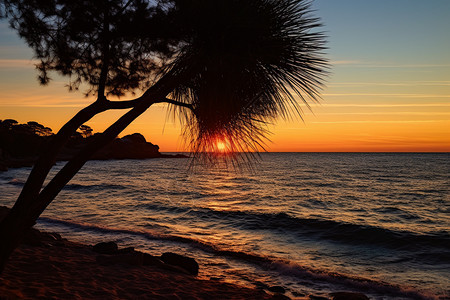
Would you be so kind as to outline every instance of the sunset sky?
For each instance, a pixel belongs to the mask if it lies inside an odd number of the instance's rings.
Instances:
[[[409,152],[450,151],[450,40],[448,32],[450,28],[450,0],[420,0],[316,0],[313,4],[317,16],[321,18],[328,38],[328,55],[332,68],[320,105],[312,105],[312,112],[305,108],[303,120],[280,121],[269,127],[273,134],[269,137],[272,142],[267,145],[267,151],[333,152],[362,151],[388,152],[393,151]],[[79,110],[94,100],[79,93],[69,93],[65,87],[66,79],[56,76],[49,86],[43,87],[38,85],[32,59],[33,53],[17,36],[3,19],[0,24],[0,119],[13,118],[21,123],[33,120],[50,127],[56,131]],[[167,117],[165,105],[154,106],[127,128],[122,135],[137,132],[144,134],[148,141],[159,145],[161,152],[183,151],[183,144],[180,135],[180,124]],[[96,131],[102,131],[123,113],[116,111],[102,114],[87,123]]]

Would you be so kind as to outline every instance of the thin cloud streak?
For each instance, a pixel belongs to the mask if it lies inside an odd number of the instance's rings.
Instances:
[[[450,112],[349,112],[335,113],[331,113],[323,112],[325,113],[320,113],[320,115],[413,115],[422,116],[431,115],[435,116],[438,115],[442,115],[447,116],[445,115],[450,115]]]
[[[407,98],[450,98],[450,95],[428,94],[402,94],[380,93],[329,93],[327,94],[322,94],[323,97],[343,97],[364,96],[369,96],[386,97]]]
[[[403,120],[405,121],[397,120],[388,120],[384,121],[376,120],[364,120],[362,121],[320,121],[312,122],[310,123],[319,124],[353,124],[358,123],[356,124],[365,123],[363,124],[370,123],[429,123],[446,122],[450,122],[450,120]]]
[[[399,83],[391,82],[388,83],[386,82],[347,82],[348,83],[342,82],[328,84],[328,87],[342,87],[365,86],[404,86],[408,87],[415,86],[450,86],[450,81],[411,81],[409,82],[397,82]]]
[[[356,60],[337,60],[330,63],[333,65],[340,66],[344,66],[362,68],[446,68],[450,67],[450,64],[447,63],[443,64],[425,64],[427,63],[421,64],[391,64],[383,62],[378,63],[368,62],[364,62]]]
[[[320,106],[323,107],[357,107],[379,107],[383,108],[398,107],[450,107],[450,103],[417,103],[419,104],[411,103],[407,103],[405,104],[325,104]]]

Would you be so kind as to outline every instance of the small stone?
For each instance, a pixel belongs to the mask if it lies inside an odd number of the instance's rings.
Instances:
[[[209,280],[216,281],[218,281],[222,279],[223,278],[217,277],[210,277]]]
[[[269,286],[266,284],[262,282],[258,281],[256,281],[255,284],[256,288],[261,289],[269,289]]]
[[[281,286],[272,286],[267,289],[270,291],[276,293],[284,294],[285,292],[285,288],[284,288]]]
[[[290,292],[296,297],[305,297],[306,295],[302,293],[295,291]]]
[[[192,258],[169,252],[168,252],[161,254],[161,259],[164,263],[175,266],[179,267],[185,270],[190,274],[194,275],[198,275],[199,266],[197,262],[196,262],[194,258]]]
[[[29,228],[31,229],[27,230],[22,241],[25,244],[32,246],[41,246],[43,245],[42,240],[42,235],[40,231],[34,228]]]
[[[128,247],[120,249],[117,252],[117,254],[128,254],[133,253],[135,252],[134,247]]]
[[[94,251],[100,254],[116,254],[118,251],[118,247],[116,243],[112,241],[108,242],[103,242],[99,243],[94,246],[93,247],[93,251]]]

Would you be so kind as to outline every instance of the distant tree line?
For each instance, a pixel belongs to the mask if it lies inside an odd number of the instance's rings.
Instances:
[[[30,121],[21,125],[17,120],[11,119],[7,119],[3,120],[0,120],[0,161],[4,161],[18,159],[32,159],[38,156],[43,146],[47,144],[51,139],[55,135],[50,127],[47,127],[35,121]],[[83,139],[87,139],[94,136],[92,127],[85,125],[81,125],[78,129],[72,136],[68,144],[79,144]]]
[[[19,167],[32,166],[39,156],[48,146],[56,136],[50,128],[36,122],[32,121],[23,124],[19,124],[16,120],[10,119],[0,120],[0,171],[6,171],[10,167]],[[159,151],[159,146],[146,141],[145,137],[139,133],[134,133],[120,138],[116,138],[104,148],[91,157],[91,159],[103,160],[114,159],[136,159],[180,157],[186,157],[182,155],[175,155],[161,154]],[[66,161],[71,159],[84,147],[89,143],[101,137],[102,133],[95,133],[90,126],[83,124],[73,134],[55,159],[55,161]]]

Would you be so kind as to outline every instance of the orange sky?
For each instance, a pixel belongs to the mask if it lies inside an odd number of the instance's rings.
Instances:
[[[450,147],[450,41],[448,37],[450,2],[437,0],[426,6],[420,1],[363,1],[368,7],[362,6],[360,0],[344,0],[338,7],[335,2],[327,0],[316,0],[314,5],[323,21],[330,41],[328,55],[333,67],[320,105],[312,105],[312,112],[305,108],[304,120],[286,121],[281,120],[269,127],[273,133],[267,146],[267,151],[308,151],[333,152],[337,151],[414,152],[449,152]],[[65,87],[65,78],[58,78],[46,87],[39,86],[31,59],[33,54],[2,21],[0,30],[0,119],[13,118],[22,123],[33,120],[57,130],[80,109],[95,99],[85,99],[81,93],[69,93]],[[165,106],[160,104],[153,107],[128,127],[123,134],[140,132],[151,142],[159,145],[162,152],[184,151],[179,124],[166,117]],[[122,113],[116,111],[103,113],[87,123],[96,131],[102,131]],[[417,14],[425,19],[417,23]],[[384,21],[379,23],[380,13]]]

